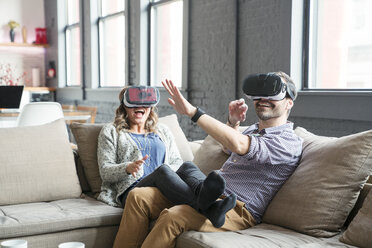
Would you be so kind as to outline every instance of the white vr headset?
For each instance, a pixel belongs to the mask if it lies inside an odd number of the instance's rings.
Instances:
[[[160,94],[158,89],[154,87],[146,86],[132,86],[128,88],[124,94],[123,100],[122,102],[125,106],[130,108],[139,107],[153,107],[157,105],[159,103],[160,99]]]

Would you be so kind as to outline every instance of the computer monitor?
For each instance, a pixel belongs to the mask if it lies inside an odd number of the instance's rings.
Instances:
[[[21,100],[24,87],[23,85],[21,86],[0,86],[0,109],[18,109],[20,105]]]

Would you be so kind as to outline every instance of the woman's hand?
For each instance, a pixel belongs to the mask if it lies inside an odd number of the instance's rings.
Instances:
[[[174,86],[173,82],[170,80],[165,80],[165,84],[163,81],[162,84],[167,91],[171,97],[172,98],[168,98],[168,102],[179,114],[183,114],[188,116],[191,117],[196,113],[196,107],[195,107],[188,102],[182,95],[176,86]]]
[[[146,155],[140,160],[138,160],[133,162],[129,164],[128,165],[126,169],[126,171],[127,173],[133,175],[131,176],[136,177],[137,172],[139,171],[142,165],[148,157],[148,155]]]

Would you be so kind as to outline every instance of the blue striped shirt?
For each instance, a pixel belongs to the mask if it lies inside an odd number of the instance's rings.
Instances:
[[[219,172],[224,178],[226,182],[225,194],[228,195],[235,192],[237,199],[245,203],[245,206],[259,224],[263,215],[269,203],[283,184],[293,172],[297,166],[302,152],[302,139],[295,134],[293,130],[293,123],[289,122],[280,126],[263,129],[258,133],[258,123],[247,128],[243,133],[251,137],[251,141],[248,153],[241,156],[235,153],[232,153]]]

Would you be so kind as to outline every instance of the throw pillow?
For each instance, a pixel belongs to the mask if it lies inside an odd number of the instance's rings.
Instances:
[[[207,176],[211,171],[215,170],[219,170],[228,158],[229,156],[222,149],[222,145],[213,138],[208,135],[205,139],[196,153],[193,161],[200,169]],[[244,131],[247,127],[243,126],[238,128],[240,132]]]
[[[304,139],[302,157],[299,166],[278,192],[268,207],[263,218],[264,222],[278,225],[317,237],[329,237],[337,234],[340,230],[353,207],[358,197],[359,193],[371,172],[372,162],[372,130],[339,138],[324,137],[315,135],[302,128],[298,127],[295,131],[298,135]]]
[[[79,197],[81,193],[81,189],[75,167],[73,153],[66,132],[66,125],[64,119],[60,119],[44,125],[7,128],[0,128],[0,194],[0,205],[16,204],[33,202],[57,200],[62,199]]]
[[[215,170],[219,170],[228,158],[230,156],[226,154],[226,153],[222,151],[222,146],[215,139],[208,135],[205,139],[196,153],[193,161],[200,169],[205,175],[208,175],[211,171]]]
[[[370,191],[365,200],[362,207],[347,229],[343,234],[340,239],[340,241],[344,242],[351,245],[363,248],[371,247],[372,241],[372,191]]]
[[[102,181],[99,172],[97,161],[97,142],[99,134],[104,124],[100,124],[80,123],[74,122],[69,126],[72,132],[76,141],[78,147],[78,151],[84,171],[84,173],[93,194],[101,192],[101,187]]]
[[[81,160],[88,183],[93,193],[95,193],[97,197],[101,190],[101,186],[102,182],[99,172],[97,160],[97,149],[98,137],[101,130],[104,124],[73,123],[72,123],[70,127],[73,134],[75,138],[78,148],[79,155]],[[170,130],[175,138],[176,145],[180,152],[181,157],[185,161],[191,161],[193,158],[192,152],[185,135],[179,125],[176,114],[171,115],[159,118],[159,123],[165,124]]]

